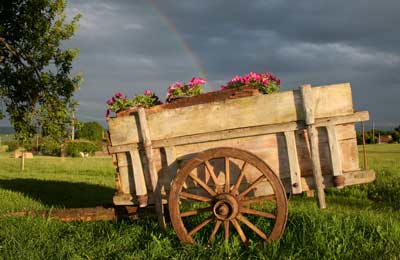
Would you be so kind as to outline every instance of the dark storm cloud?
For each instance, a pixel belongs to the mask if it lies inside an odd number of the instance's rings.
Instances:
[[[185,81],[200,73],[194,62],[199,63],[205,72],[211,89],[215,89],[235,75],[255,71],[270,71],[282,78],[285,89],[291,89],[305,83],[318,85],[342,82],[352,82],[355,108],[369,110],[377,125],[384,127],[392,127],[400,123],[400,118],[397,114],[400,78],[400,35],[397,28],[400,23],[400,1],[282,1],[278,0],[266,1],[88,1],[70,0],[68,8],[68,14],[82,13],[81,26],[74,39],[67,46],[81,48],[80,57],[76,64],[75,69],[84,73],[85,82],[77,96],[80,101],[80,116],[82,120],[103,120],[104,100],[118,90],[130,95],[151,88],[163,96],[166,88],[172,81]],[[182,46],[181,39],[189,47],[191,54]]]

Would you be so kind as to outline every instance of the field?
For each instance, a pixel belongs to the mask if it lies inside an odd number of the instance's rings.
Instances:
[[[321,210],[316,207],[316,199],[303,196],[294,196],[289,203],[289,218],[284,236],[280,241],[268,246],[258,243],[252,243],[246,248],[241,246],[239,237],[234,237],[233,244],[215,243],[211,248],[204,244],[185,246],[180,244],[174,232],[171,228],[166,232],[161,231],[153,219],[119,222],[64,223],[56,220],[37,218],[0,218],[0,259],[189,259],[400,259],[400,143],[389,145],[367,145],[369,167],[377,171],[377,179],[374,183],[347,188],[340,190],[331,189],[327,191],[327,209]],[[114,170],[110,158],[67,158],[62,162],[60,158],[38,157],[26,161],[25,173],[19,173],[19,160],[9,158],[9,154],[3,153],[0,156],[0,213],[31,209],[35,210],[56,208],[89,207],[110,202],[114,192]]]

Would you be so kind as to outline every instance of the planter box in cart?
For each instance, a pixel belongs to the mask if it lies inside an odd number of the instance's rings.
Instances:
[[[160,224],[164,226],[168,206],[171,223],[182,242],[189,243],[204,239],[211,241],[217,238],[228,239],[233,234],[238,234],[245,244],[252,237],[267,241],[279,239],[284,231],[287,218],[287,193],[296,194],[311,190],[316,190],[319,206],[325,208],[324,187],[340,187],[371,182],[376,178],[372,170],[360,170],[356,138],[355,123],[368,120],[368,112],[354,112],[350,84],[346,83],[319,87],[303,86],[297,90],[265,95],[242,95],[232,92],[216,92],[146,109],[141,108],[121,113],[118,117],[108,119],[109,135],[109,150],[116,166],[116,178],[117,192],[113,199],[115,205],[136,205],[140,207],[154,206]]]

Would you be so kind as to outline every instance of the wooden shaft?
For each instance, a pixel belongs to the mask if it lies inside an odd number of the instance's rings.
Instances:
[[[315,188],[317,192],[318,206],[323,209],[326,208],[325,194],[324,192],[323,183],[323,179],[321,169],[319,154],[319,150],[316,136],[317,132],[316,128],[312,126],[308,126],[308,128],[307,128],[310,141],[311,152],[312,162],[313,173],[315,185]]]
[[[368,170],[368,164],[366,155],[366,151],[365,134],[365,125],[364,121],[361,122],[362,130],[362,136],[363,152],[363,158],[364,166],[364,170]]]
[[[161,189],[158,189],[158,177],[154,162],[150,132],[146,116],[145,108],[139,108],[138,112],[140,125],[140,130],[142,135],[144,147],[145,147],[145,151],[147,162],[147,171],[150,177],[150,180],[155,200],[155,208],[157,215],[159,225],[162,229],[166,229],[166,224],[164,214],[164,212],[161,195]]]
[[[305,122],[307,126],[308,135],[310,144],[312,164],[314,181],[315,181],[315,188],[317,192],[318,206],[322,209],[326,207],[325,195],[323,185],[323,180],[320,162],[318,142],[317,141],[317,130],[314,125],[315,121],[314,116],[314,99],[312,90],[310,85],[304,85],[300,87],[305,118]]]
[[[151,185],[154,192],[156,190],[157,186],[157,174],[154,166],[154,162],[152,152],[152,145],[149,128],[148,127],[146,116],[144,108],[139,108],[138,112],[140,124],[140,128],[143,140],[143,145],[144,143],[146,157],[148,165],[147,166],[147,170],[150,176]]]

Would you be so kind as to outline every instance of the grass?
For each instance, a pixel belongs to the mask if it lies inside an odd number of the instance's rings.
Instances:
[[[374,183],[346,188],[341,190],[331,189],[327,191],[327,210],[321,210],[317,208],[315,199],[295,195],[289,203],[289,218],[284,236],[280,241],[268,246],[253,241],[247,248],[241,246],[239,237],[234,237],[231,245],[216,242],[210,248],[205,244],[190,246],[181,245],[171,227],[165,233],[158,228],[156,221],[149,219],[142,219],[137,221],[109,222],[64,223],[54,220],[39,218],[8,218],[0,219],[0,259],[239,259],[400,259],[400,145],[367,145],[369,167],[376,171],[377,179]],[[26,170],[22,175],[19,171],[19,161],[3,153],[0,157],[0,213],[27,209],[41,209],[69,207],[86,207],[110,202],[114,191],[114,172],[111,160],[106,158],[68,158],[62,161],[58,158],[42,157],[26,160]]]

